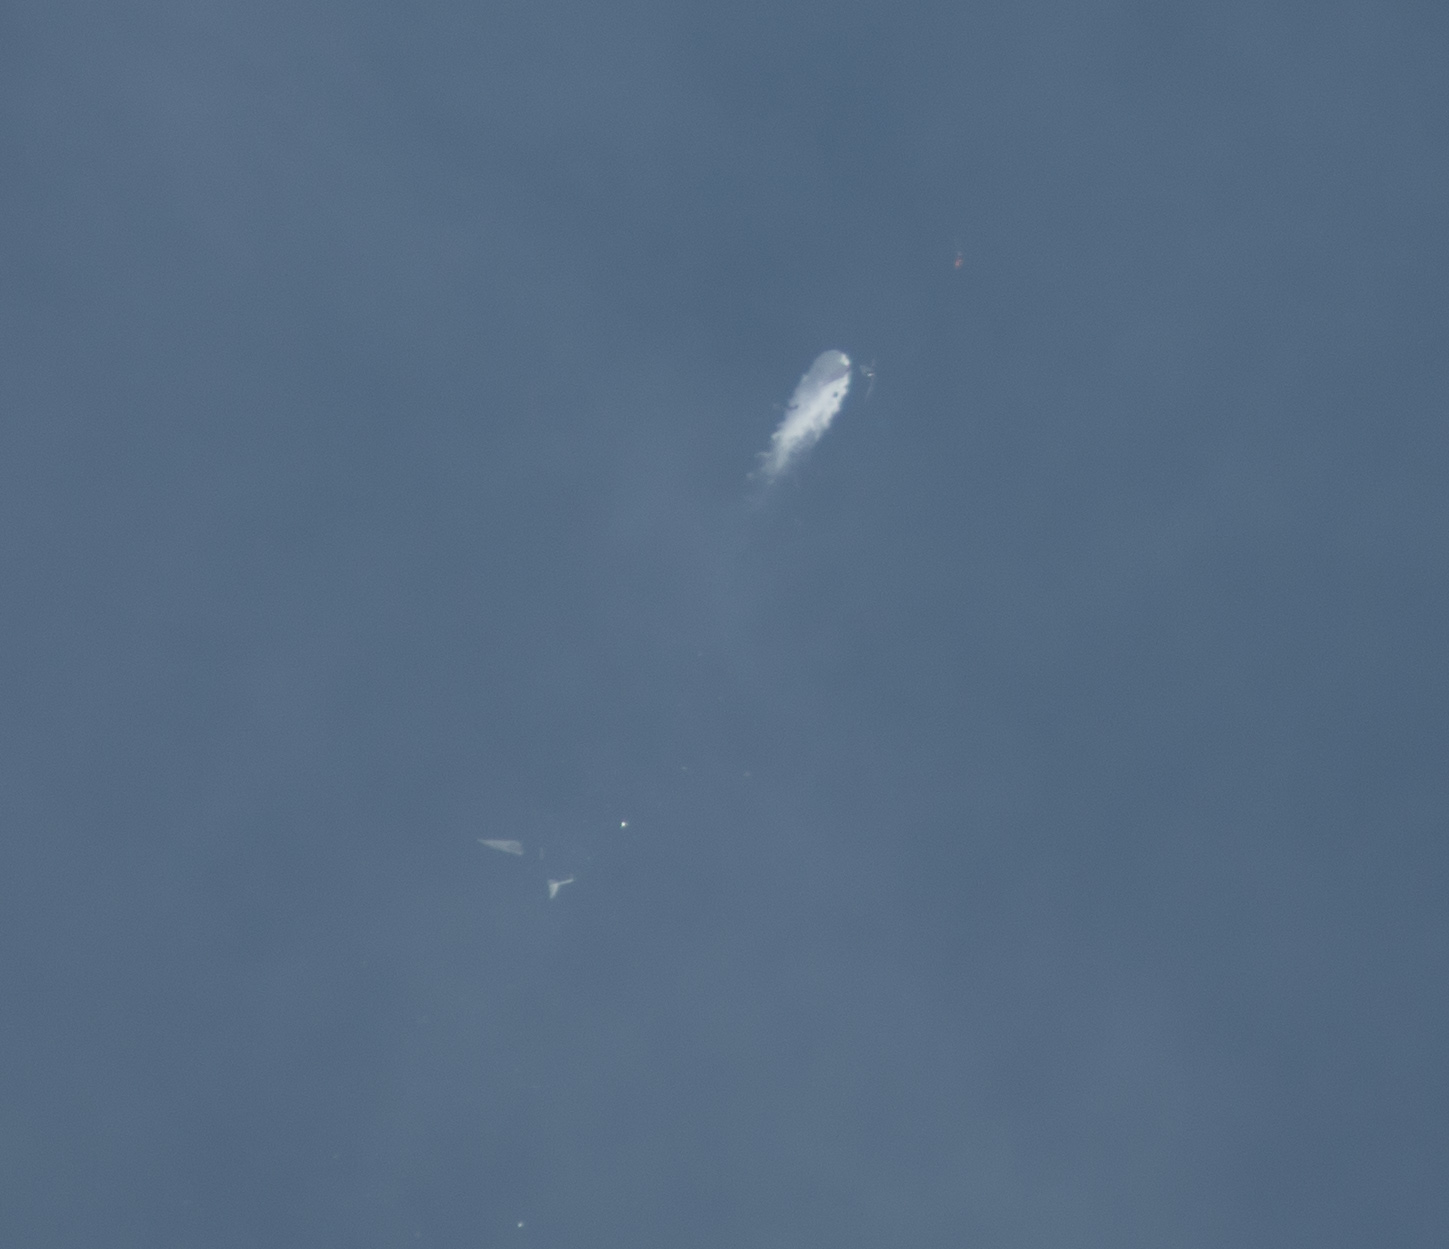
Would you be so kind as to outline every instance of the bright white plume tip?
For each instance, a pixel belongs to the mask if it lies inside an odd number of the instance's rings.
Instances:
[[[841,408],[850,386],[851,362],[844,352],[828,350],[819,355],[795,388],[784,418],[772,437],[770,449],[762,455],[758,475],[768,483],[778,478],[822,437]]]

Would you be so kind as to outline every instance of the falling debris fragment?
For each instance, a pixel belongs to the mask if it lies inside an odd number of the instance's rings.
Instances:
[[[837,350],[829,350],[820,354],[798,384],[787,407],[785,417],[773,435],[770,450],[762,454],[758,476],[768,483],[778,479],[798,457],[807,451],[823,436],[843,403],[850,386],[851,364],[848,356]]]
[[[557,895],[560,889],[567,884],[574,883],[574,877],[571,876],[566,878],[557,880],[553,879],[548,879],[548,895],[550,900],[554,899]]]
[[[504,839],[491,839],[479,838],[478,841],[485,847],[508,854],[520,856],[524,854],[524,848],[519,841]]]

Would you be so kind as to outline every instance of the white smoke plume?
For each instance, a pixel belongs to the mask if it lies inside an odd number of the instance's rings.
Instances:
[[[852,364],[844,352],[828,350],[819,355],[795,388],[783,420],[773,435],[770,449],[762,455],[757,475],[767,484],[782,476],[795,461],[821,438],[842,406],[850,385]]]

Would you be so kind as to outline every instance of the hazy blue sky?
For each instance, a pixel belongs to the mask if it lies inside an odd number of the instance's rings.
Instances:
[[[1449,117],[1449,10],[1410,2],[692,4],[43,2],[0,11],[0,1243],[50,1247],[1044,1247],[1443,1246],[1449,1237]],[[801,373],[827,348],[877,367],[803,466],[760,500],[747,479]],[[486,850],[478,838],[519,839],[524,857]]]

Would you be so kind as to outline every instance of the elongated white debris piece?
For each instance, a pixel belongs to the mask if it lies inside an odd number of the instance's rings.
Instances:
[[[520,856],[524,854],[524,849],[520,841],[504,839],[492,839],[478,838],[479,843],[488,848],[505,853]]]
[[[758,475],[768,483],[777,479],[805,452],[821,438],[840,409],[849,389],[851,377],[851,362],[846,354],[837,350],[827,350],[819,355],[798,384],[792,396],[784,418],[772,437],[770,449],[762,455]]]
[[[560,889],[566,885],[574,882],[574,877],[570,876],[566,878],[557,880],[551,879],[547,880],[548,888],[548,895],[550,900],[554,899],[557,895]]]

